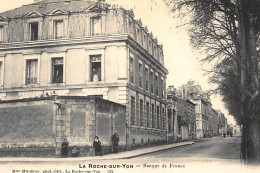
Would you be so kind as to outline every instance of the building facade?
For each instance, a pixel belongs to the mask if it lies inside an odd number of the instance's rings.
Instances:
[[[168,71],[164,66],[163,48],[143,24],[140,20],[135,20],[133,12],[116,6],[111,6],[105,3],[81,0],[43,0],[8,11],[0,14],[0,97],[1,101],[48,96],[54,91],[60,96],[95,96],[121,104],[126,105],[126,139],[128,148],[156,143],[161,143],[167,140],[166,95],[165,84]]]

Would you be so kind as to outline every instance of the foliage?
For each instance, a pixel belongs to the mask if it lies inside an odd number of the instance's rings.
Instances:
[[[256,124],[256,128],[249,129],[251,122],[259,121],[260,103],[260,97],[259,93],[260,87],[259,82],[260,78],[259,74],[260,68],[259,48],[260,20],[260,2],[256,0],[169,0],[164,0],[172,9],[174,13],[181,17],[190,16],[188,23],[184,23],[190,27],[189,32],[192,46],[201,51],[201,55],[206,55],[200,59],[202,63],[206,62],[211,64],[212,68],[206,73],[210,75],[210,80],[218,85],[218,92],[223,96],[223,100],[231,115],[235,117],[237,121],[245,127],[242,143],[242,153],[243,159],[247,162],[251,157],[259,162],[259,140],[257,145],[250,145],[254,142],[257,142],[257,134],[259,136],[258,128],[260,123]],[[250,134],[250,130],[256,130],[256,133]],[[252,151],[256,153],[252,155]]]

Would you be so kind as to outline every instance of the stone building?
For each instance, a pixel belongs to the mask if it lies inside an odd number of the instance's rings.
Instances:
[[[207,92],[203,91],[199,84],[195,84],[195,81],[191,80],[177,89],[177,95],[182,98],[188,99],[197,106],[195,106],[196,122],[196,137],[199,138],[212,136],[213,132],[212,115],[212,105],[210,100],[210,96]]]
[[[212,118],[212,122],[213,126],[212,124],[213,130],[213,135],[215,136],[219,135],[219,121],[218,112],[214,109],[212,107],[212,113],[213,111]]]
[[[142,21],[134,18],[133,12],[114,5],[112,6],[100,1],[74,0],[42,0],[0,14],[0,97],[2,101],[48,96],[54,91],[60,96],[95,96],[121,104],[126,106],[126,139],[128,148],[139,146],[165,142],[167,138],[166,97],[165,82],[168,71],[164,66],[163,48],[149,30],[142,25]]]
[[[196,123],[195,108],[195,104],[190,101],[186,99],[181,98],[177,98],[177,113],[178,115],[181,119],[181,124],[180,122],[181,128],[181,134],[182,140],[186,140],[195,139],[196,137]]]

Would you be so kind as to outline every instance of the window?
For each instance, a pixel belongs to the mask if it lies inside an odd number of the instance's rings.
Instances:
[[[150,73],[150,78],[151,86],[150,90],[151,88],[151,93],[154,93],[154,75],[152,70]]]
[[[143,108],[143,100],[140,100],[140,125],[143,126],[144,126],[144,121]]]
[[[131,97],[131,123],[132,125],[136,125],[135,109],[135,97]]]
[[[145,72],[146,80],[145,87],[148,92],[149,86],[149,73],[148,68],[145,68]]]
[[[27,60],[26,65],[26,84],[37,84],[38,68],[38,60],[36,59],[32,59],[34,60]]]
[[[148,44],[148,51],[151,55],[152,53],[151,40],[150,41],[149,39]]]
[[[63,83],[63,58],[53,58],[52,61],[52,83]]]
[[[101,35],[101,17],[92,17],[91,20],[91,35],[93,36],[97,35]]]
[[[158,86],[158,75],[156,75],[155,78],[155,85],[156,95],[158,96],[159,95]]]
[[[128,27],[129,35],[132,37],[134,37],[133,30],[133,25],[131,20],[129,18],[129,23]]]
[[[132,144],[135,145],[135,139],[132,139]]]
[[[131,56],[130,59],[130,68],[129,66],[130,70],[130,82],[133,83],[134,83],[134,60]]]
[[[57,39],[58,38],[62,38],[63,36],[63,20],[56,20],[58,21],[54,21],[54,30],[55,38]]]
[[[161,80],[161,97],[164,98],[164,81],[162,77]]]
[[[158,105],[157,108],[157,128],[160,128],[160,109]]]
[[[0,25],[0,42],[3,42],[4,38],[3,39],[4,35],[4,26],[2,25]]]
[[[155,120],[156,122],[154,111],[154,104],[152,104],[151,107],[152,121],[152,127],[155,128]]]
[[[0,89],[2,86],[2,62],[0,60]]]
[[[149,116],[150,112],[149,108],[150,110],[149,106],[149,102],[146,102],[146,107],[147,121],[147,127],[150,127],[150,114]]]
[[[92,56],[90,57],[91,73],[91,81],[98,82],[96,81],[101,81],[101,55],[94,55],[96,56]]]
[[[146,35],[143,35],[143,46],[146,50],[147,47],[147,44]]]
[[[136,36],[137,38],[137,42],[141,43],[140,42],[140,30],[141,29],[137,28],[137,32]]]
[[[157,58],[157,54],[156,47],[154,44],[153,50],[153,54],[154,58]]]
[[[161,111],[162,116],[161,114],[162,118],[162,126],[161,124],[162,129],[165,129],[166,127],[166,123],[165,125],[166,120],[165,117],[166,119],[164,112],[164,108],[162,108],[162,113]]]
[[[143,83],[143,67],[142,63],[139,63],[139,85],[142,89]]]
[[[31,41],[38,40],[38,22],[33,22],[35,23],[31,23],[29,24],[30,30],[30,39]]]

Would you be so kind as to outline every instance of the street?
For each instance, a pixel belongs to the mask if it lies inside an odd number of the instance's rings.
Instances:
[[[4,173],[14,172],[14,170],[19,171],[14,173],[22,173],[23,170],[29,170],[23,173],[80,173],[108,172],[111,170],[115,173],[120,172],[133,172],[133,170],[139,169],[143,172],[149,171],[149,173],[154,172],[171,172],[172,170],[180,172],[198,171],[202,172],[208,170],[204,172],[229,172],[234,170],[247,170],[250,168],[243,167],[240,162],[240,143],[241,137],[229,137],[225,138],[221,137],[216,137],[212,138],[208,138],[197,140],[194,144],[170,149],[128,159],[114,159],[112,153],[111,157],[104,157],[98,160],[84,160],[84,158],[72,159],[68,158],[66,161],[62,160],[48,161],[41,162],[37,161],[9,161],[0,163],[1,172],[5,169]],[[251,172],[258,170],[254,168]]]
[[[230,138],[230,137],[225,138],[221,137],[218,137],[214,138],[202,139],[194,144],[187,147],[174,148],[170,150],[164,151],[157,153],[155,153],[140,157],[134,159],[142,159],[152,161],[156,161],[159,159],[158,158],[163,161],[168,160],[173,160],[185,162],[188,161],[214,160],[221,160],[223,159],[236,160],[236,161],[240,159],[240,142],[241,138],[239,137],[234,137]]]

